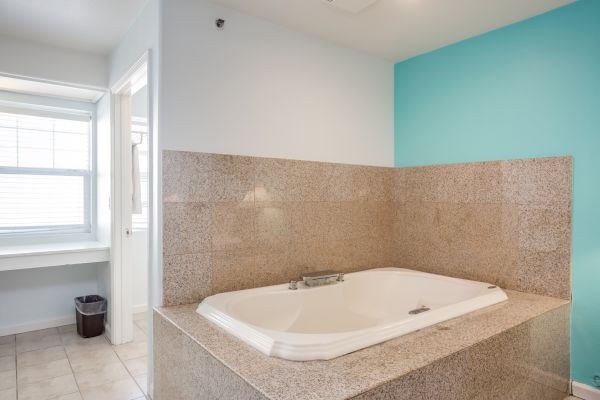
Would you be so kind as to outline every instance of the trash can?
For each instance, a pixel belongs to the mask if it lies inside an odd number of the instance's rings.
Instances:
[[[107,305],[107,300],[98,295],[89,295],[75,298],[77,333],[84,338],[88,338],[101,335],[104,331],[104,324]]]

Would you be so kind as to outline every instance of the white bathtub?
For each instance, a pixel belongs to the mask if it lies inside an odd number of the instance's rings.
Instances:
[[[499,288],[489,284],[396,268],[383,268],[347,274],[344,282],[309,288],[299,284],[298,290],[289,290],[287,284],[218,294],[207,298],[199,305],[197,312],[223,329],[266,355],[299,361],[331,359],[423,328],[507,300],[507,295]],[[424,307],[431,309],[412,316],[409,312]]]

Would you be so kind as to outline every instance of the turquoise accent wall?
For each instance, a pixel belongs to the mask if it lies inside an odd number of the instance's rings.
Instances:
[[[573,249],[572,262],[573,273],[572,354],[572,379],[593,386],[593,376],[600,373],[600,0],[581,0],[575,3],[513,25],[395,64],[395,165],[407,166],[563,155],[573,155],[574,161]]]

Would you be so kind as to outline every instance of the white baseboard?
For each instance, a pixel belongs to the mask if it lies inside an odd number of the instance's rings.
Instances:
[[[0,336],[10,335],[50,328],[57,327],[65,325],[74,324],[75,322],[75,316],[73,313],[72,315],[54,318],[45,320],[37,321],[16,325],[10,326],[0,327]]]
[[[585,400],[600,400],[600,389],[595,387],[594,387],[574,381],[573,380],[572,385],[573,396],[575,396]]]
[[[135,314],[142,313],[147,311],[147,309],[148,309],[146,304],[143,304],[139,305],[135,305],[132,307],[134,315]]]

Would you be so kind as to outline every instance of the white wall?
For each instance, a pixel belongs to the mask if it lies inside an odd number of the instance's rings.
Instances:
[[[111,156],[112,134],[111,107],[111,98],[110,94],[105,94],[96,104],[96,119],[97,123],[96,136],[97,161],[96,164],[96,179],[97,185],[96,196],[97,218],[97,240],[107,245],[111,245],[112,224],[111,220],[112,216],[110,205],[111,200],[112,176],[112,163]],[[108,302],[107,316],[106,320],[110,326],[111,316],[111,270],[109,261],[97,265],[97,274],[98,294],[106,298]]]
[[[150,0],[138,18],[111,53],[109,59],[109,81],[110,85],[115,84],[142,55],[149,49],[153,50],[152,63],[156,69],[155,63],[158,59],[158,48],[160,29],[160,20],[161,0]]]
[[[148,234],[146,230],[134,230],[132,236],[133,268],[133,298],[132,303],[135,311],[145,308],[147,304],[148,294]]]
[[[289,30],[278,25],[200,0],[164,1],[162,49],[162,66],[161,129],[163,148],[170,149],[263,156],[385,166],[393,166],[393,63],[338,46]],[[223,31],[216,30],[214,22],[218,16],[227,21]]]
[[[107,86],[108,80],[108,60],[106,56],[75,51],[41,44],[5,36],[0,36],[0,73],[16,75],[77,85],[103,88]]]
[[[0,272],[0,336],[4,334],[43,328],[56,325],[74,323],[75,319],[74,297],[97,293],[96,264],[77,265]]]

